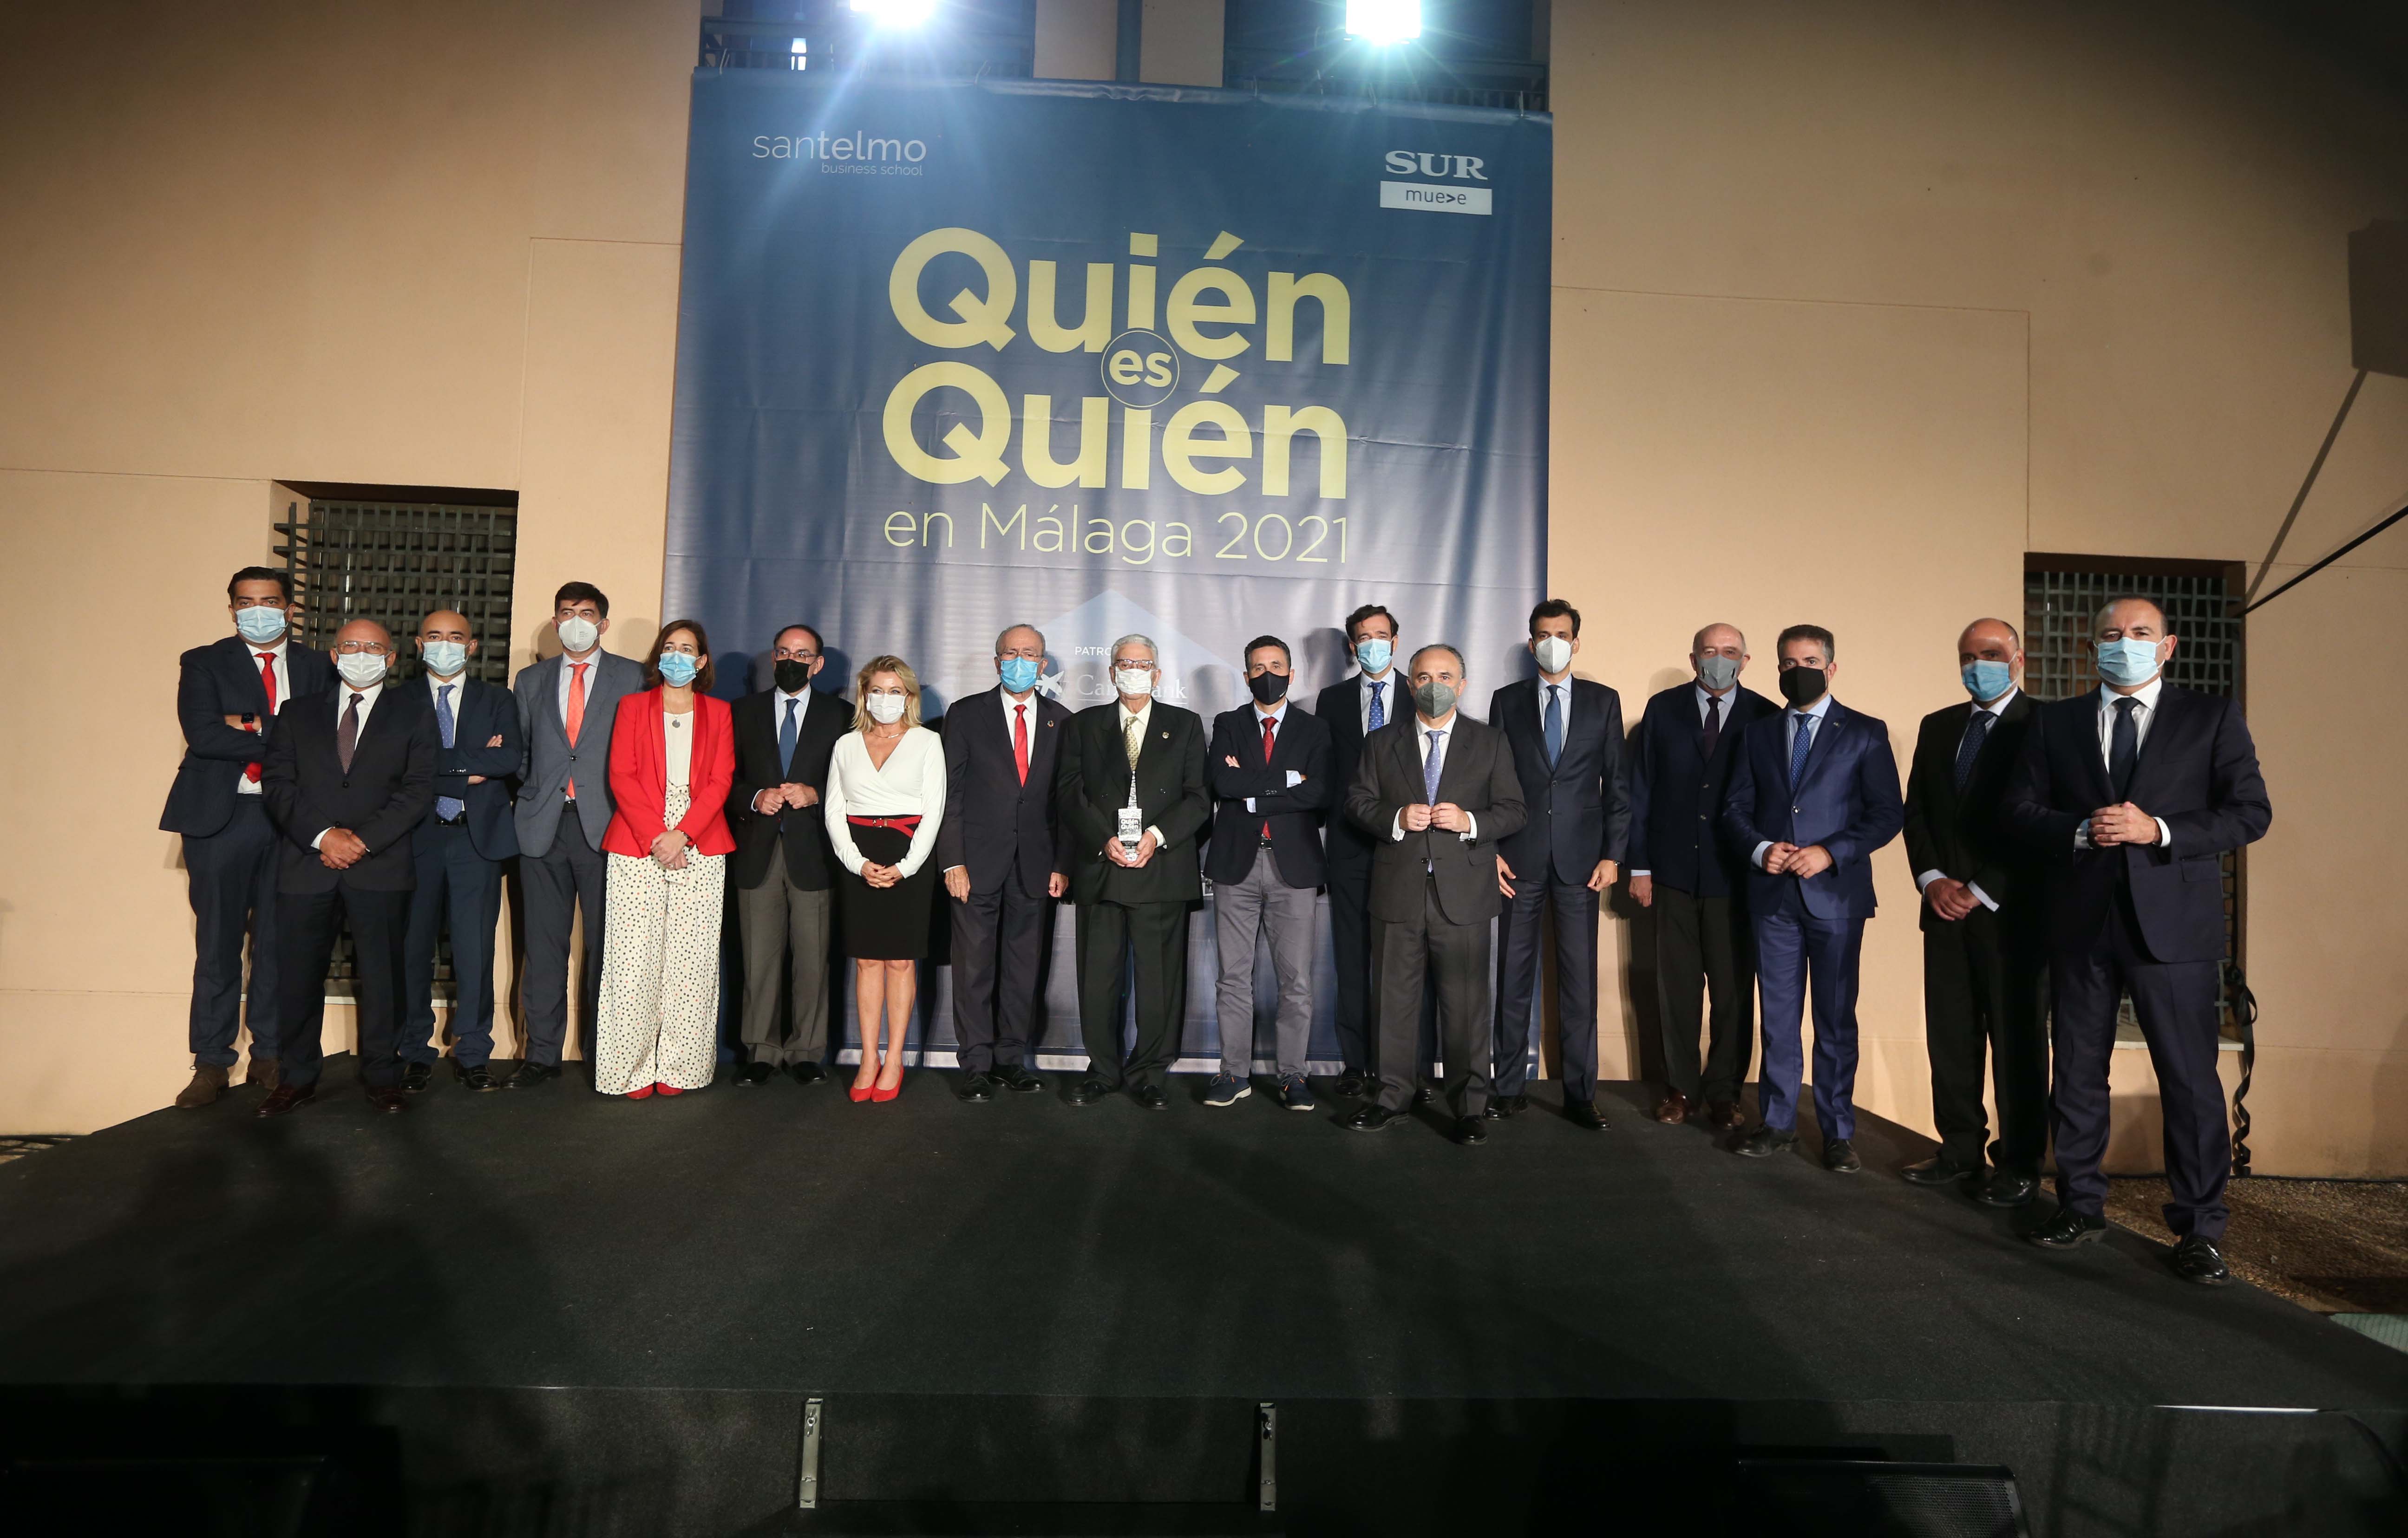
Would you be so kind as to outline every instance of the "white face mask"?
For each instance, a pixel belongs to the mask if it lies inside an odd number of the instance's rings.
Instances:
[[[338,654],[337,660],[338,672],[347,684],[357,690],[365,690],[380,682],[385,676],[389,661],[384,655],[358,652]]]
[[[571,652],[581,653],[591,649],[598,641],[599,630],[595,621],[580,617],[562,620],[557,625],[558,635],[565,648]]]
[[[903,718],[906,707],[906,698],[903,694],[874,691],[867,697],[866,708],[872,719],[881,724],[892,724]]]
[[[1571,659],[1571,648],[1570,640],[1551,635],[1537,640],[1534,648],[1536,659],[1542,672],[1550,674],[1558,674],[1567,669]]]
[[[1122,667],[1114,670],[1113,680],[1116,690],[1125,696],[1142,697],[1150,695],[1155,686],[1152,670],[1142,668]]]

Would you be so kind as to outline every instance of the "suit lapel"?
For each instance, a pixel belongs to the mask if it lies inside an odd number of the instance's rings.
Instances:
[[[2153,772],[2157,764],[2170,761],[2176,753],[2174,734],[2187,730],[2192,701],[2187,693],[2169,685],[2160,690],[2155,718],[2138,750],[2128,798],[2136,805],[2148,805],[2144,793],[2154,791],[2158,779]]]

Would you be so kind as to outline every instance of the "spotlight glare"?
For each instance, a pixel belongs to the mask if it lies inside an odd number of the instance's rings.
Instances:
[[[1347,0],[1344,23],[1347,35],[1376,46],[1385,46],[1420,37],[1422,31],[1422,7],[1419,0]]]
[[[867,16],[879,27],[909,27],[920,25],[931,18],[936,8],[936,0],[849,0],[852,12]]]

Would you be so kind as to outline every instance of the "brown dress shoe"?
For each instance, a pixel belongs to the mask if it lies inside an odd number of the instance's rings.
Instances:
[[[182,1108],[196,1108],[212,1104],[224,1092],[228,1083],[227,1067],[195,1061],[192,1079],[175,1099],[174,1104]]]
[[[315,1098],[315,1085],[297,1087],[280,1083],[262,1102],[254,1114],[263,1118],[280,1117],[288,1114],[300,1105]]]
[[[1668,1090],[1653,1111],[1654,1120],[1668,1125],[1678,1125],[1685,1122],[1692,1111],[1692,1104],[1684,1094],[1676,1090]]]
[[[408,1103],[407,1094],[399,1085],[369,1086],[366,1091],[366,1099],[371,1109],[380,1113],[395,1114],[407,1110]]]
[[[1715,1101],[1708,1103],[1706,1123],[1716,1131],[1736,1131],[1745,1126],[1746,1118],[1739,1104],[1733,1101]]]
[[[253,1055],[250,1060],[244,1082],[245,1087],[263,1087],[271,1091],[277,1088],[280,1080],[280,1061],[275,1058]]]

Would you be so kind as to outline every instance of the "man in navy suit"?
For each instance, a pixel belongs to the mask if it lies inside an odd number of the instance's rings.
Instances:
[[[1754,1047],[1754,943],[1745,902],[1748,864],[1719,834],[1727,780],[1746,727],[1780,708],[1737,681],[1749,658],[1744,635],[1735,627],[1717,622],[1696,633],[1690,656],[1694,679],[1655,695],[1648,703],[1634,743],[1628,863],[1631,897],[1654,912],[1657,996],[1668,1086],[1653,1115],[1663,1124],[1683,1124],[1702,1105],[1708,1127],[1734,1132],[1745,1124],[1739,1102]],[[1703,1026],[1707,1044],[1701,1063],[1698,1045]]]
[[[1745,1157],[1769,1157],[1793,1146],[1802,1066],[1800,1025],[1811,988],[1815,1027],[1813,1088],[1825,1167],[1836,1173],[1856,1173],[1852,1090],[1857,1061],[1856,1009],[1864,924],[1877,908],[1870,857],[1901,833],[1903,810],[1899,774],[1885,724],[1839,704],[1828,691],[1836,672],[1834,637],[1821,626],[1793,625],[1778,637],[1779,684],[1789,707],[1745,729],[1722,816],[1725,837],[1749,857],[1748,897],[1756,946],[1764,1044],[1759,1093],[1761,1124],[1738,1148]]]
[[[406,1009],[400,1047],[405,1092],[424,1090],[439,1055],[434,1043],[433,979],[438,933],[449,928],[454,991],[451,1018],[455,1076],[480,1092],[501,1088],[490,1071],[494,1005],[494,945],[501,902],[504,863],[519,854],[507,778],[518,770],[523,749],[515,704],[507,690],[466,676],[479,645],[464,614],[442,609],[426,615],[416,639],[423,676],[412,694],[435,719],[438,738],[433,806],[414,837],[415,877],[408,919],[404,977]]]
[[[1330,777],[1335,789],[1326,823],[1326,852],[1336,995],[1333,1004],[1342,1070],[1334,1089],[1340,1096],[1355,1099],[1372,1091],[1378,986],[1371,968],[1370,885],[1375,839],[1346,817],[1342,804],[1346,788],[1352,786],[1368,734],[1409,715],[1410,689],[1397,664],[1398,621],[1384,606],[1367,603],[1346,619],[1347,643],[1359,672],[1319,691],[1312,714],[1331,731]]]
[[[2006,792],[2007,821],[2050,861],[2048,928],[2055,1075],[2049,1111],[2057,1167],[2058,1213],[2028,1238],[2047,1248],[2070,1248],[2103,1236],[2105,1180],[2100,1166],[2109,1133],[2108,1074],[2120,996],[2128,993],[2158,1076],[2169,1193],[2163,1218],[2178,1239],[2172,1260],[2178,1275],[2207,1286],[2229,1280],[2217,1245],[2229,1218],[2224,1195],[2231,1158],[2225,1098],[2217,1072],[2217,1004],[2227,935],[2220,856],[2261,838],[2271,822],[2271,805],[2245,722],[2235,701],[2167,685],[2162,671],[2178,645],[2158,605],[2137,596],[2110,602],[2095,617],[2095,658],[2102,687],[2035,710]]]
[[[1530,1017],[1539,984],[1541,934],[1547,911],[1555,916],[1560,1070],[1567,1116],[1576,1126],[1601,1131],[1607,1126],[1594,1101],[1598,1053],[1597,989],[1598,895],[1613,883],[1626,850],[1630,820],[1624,724],[1617,691],[1570,675],[1582,617],[1567,601],[1549,598],[1530,612],[1528,645],[1541,671],[1538,679],[1510,684],[1493,692],[1487,723],[1504,733],[1523,791],[1528,820],[1497,848],[1500,889],[1507,901],[1500,920],[1498,1012],[1494,1037],[1495,1089],[1485,1107],[1490,1118],[1507,1118],[1528,1107],[1525,1088]]]
[[[274,1088],[277,1075],[277,955],[275,944],[278,841],[262,790],[265,746],[280,712],[294,696],[330,691],[336,673],[325,652],[290,646],[291,577],[281,570],[253,566],[236,572],[228,584],[229,609],[238,633],[181,655],[176,710],[187,746],[163,813],[160,829],[179,834],[196,929],[196,954],[188,1029],[194,1075],[174,1103],[186,1109],[212,1104],[226,1089],[245,996],[243,953],[246,932],[252,936],[248,1022],[253,1038],[248,1082]]]

